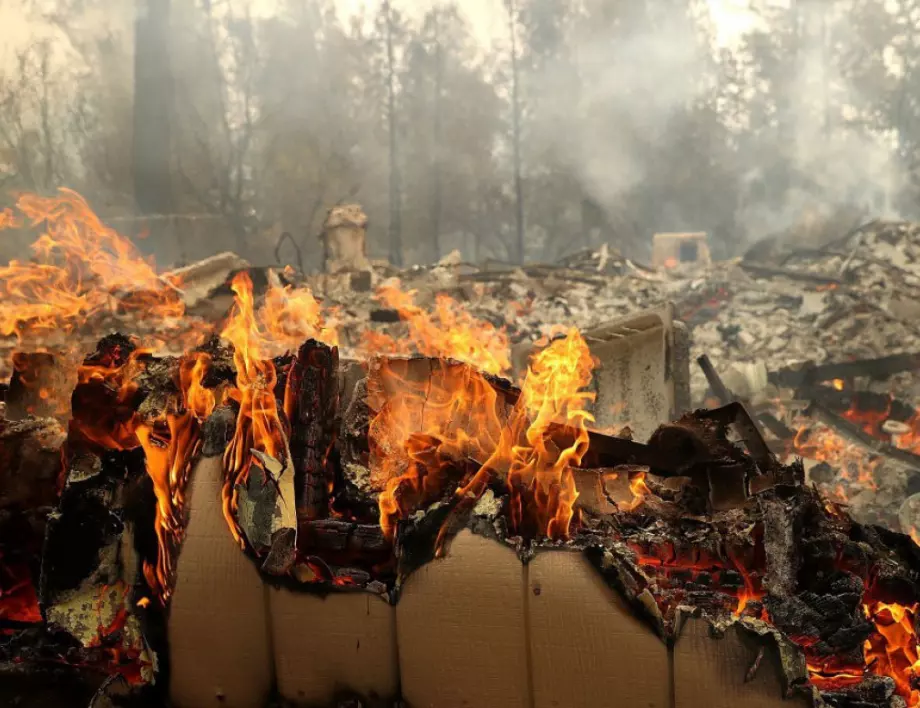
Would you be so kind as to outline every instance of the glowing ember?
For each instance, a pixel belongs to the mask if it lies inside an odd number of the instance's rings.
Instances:
[[[801,425],[792,443],[793,452],[804,457],[829,464],[839,469],[839,477],[845,481],[854,482],[871,489],[876,489],[875,472],[881,460],[870,457],[865,449],[846,441],[826,428],[816,426],[808,427]],[[838,491],[839,501],[846,501],[846,494],[842,488]]]
[[[375,298],[387,307],[398,311],[401,318],[407,322],[409,330],[409,340],[404,342],[395,340],[379,333],[367,337],[363,343],[364,350],[373,353],[406,353],[416,352],[425,356],[452,358],[470,364],[487,373],[498,375],[510,371],[511,364],[509,356],[510,344],[504,329],[497,328],[490,323],[475,318],[449,296],[443,294],[437,295],[433,314],[429,314],[415,304],[416,291],[401,291],[398,280],[378,287]]]
[[[875,624],[876,632],[866,642],[864,647],[866,664],[872,673],[890,676],[895,680],[898,694],[905,699],[909,708],[920,706],[920,688],[917,681],[920,676],[920,649],[915,622],[918,614],[918,605],[906,606],[881,602],[871,602],[864,606],[865,616]]]

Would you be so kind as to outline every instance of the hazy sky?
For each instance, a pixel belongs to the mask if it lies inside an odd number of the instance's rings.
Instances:
[[[494,38],[502,37],[508,32],[503,7],[503,0],[463,0],[459,5],[467,14],[481,40],[487,43]],[[722,43],[729,42],[750,25],[752,18],[749,8],[749,0],[708,0]],[[380,0],[336,0],[344,13],[349,14],[363,6],[373,8],[379,5]],[[432,6],[436,0],[393,0],[394,7],[415,9],[420,14]],[[267,3],[272,0],[262,0]]]
[[[463,0],[460,4],[472,23],[476,34],[484,44],[490,44],[493,39],[504,37],[507,30],[502,0]],[[34,37],[35,27],[26,21],[22,8],[22,0],[0,0],[0,56],[8,56],[11,52],[29,42]],[[708,0],[722,43],[728,43],[752,23],[749,8],[749,0]],[[393,0],[395,6],[419,15],[432,6],[435,0]],[[380,0],[336,0],[345,16],[362,7],[374,8],[379,5]],[[264,6],[264,11],[269,12],[274,0],[256,0]]]

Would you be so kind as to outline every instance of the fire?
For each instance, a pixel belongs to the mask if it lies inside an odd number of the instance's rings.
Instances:
[[[150,419],[138,414],[135,396],[138,390],[137,379],[150,362],[150,352],[141,348],[127,352],[115,346],[103,359],[85,363],[78,371],[78,387],[74,399],[90,407],[75,419],[71,425],[86,439],[109,450],[129,450],[141,447],[145,454],[145,468],[152,481],[156,502],[154,528],[158,544],[157,563],[144,562],[144,574],[151,591],[164,604],[170,597],[174,579],[174,560],[184,529],[185,494],[192,464],[200,448],[200,426],[219,402],[217,393],[202,386],[210,365],[210,356],[202,352],[192,353],[179,361],[176,381],[178,394],[170,397],[166,409]]]
[[[888,402],[886,409],[882,411],[860,410],[854,405],[847,411],[842,416],[848,420],[859,425],[867,434],[879,439],[886,439],[887,435],[882,430],[882,426],[889,417],[893,400],[890,396]]]
[[[156,505],[154,527],[158,543],[158,553],[156,567],[145,561],[143,570],[149,587],[164,604],[169,599],[173,587],[175,554],[184,532],[182,513],[185,507],[185,495],[193,462],[201,448],[200,426],[217,405],[216,393],[203,387],[202,382],[210,365],[210,355],[199,352],[184,358],[180,363],[179,373],[180,397],[175,403],[176,409],[167,411],[159,418],[153,421],[138,423],[136,430],[137,438],[145,453],[146,470],[153,482]]]
[[[490,374],[499,375],[511,370],[509,338],[503,328],[498,328],[488,322],[476,319],[458,303],[444,293],[436,296],[434,313],[430,315],[415,304],[416,290],[402,291],[398,280],[394,279],[380,286],[375,295],[375,299],[398,312],[401,318],[407,322],[409,331],[409,342],[398,342],[382,334],[374,335],[364,340],[364,350],[373,353],[381,352],[404,353],[416,352],[425,356],[453,358],[472,365]]]
[[[270,272],[269,287],[266,292],[263,304],[259,312],[259,322],[266,335],[266,340],[282,350],[295,351],[304,341],[312,338],[336,347],[339,343],[339,338],[333,322],[327,322],[320,303],[316,300],[309,288],[295,288],[290,285],[282,285],[276,276]]]
[[[14,260],[0,269],[0,335],[15,335],[20,339],[37,333],[57,331],[70,332],[98,312],[119,310],[136,312],[173,321],[184,313],[184,307],[175,290],[158,276],[153,265],[142,257],[131,242],[103,224],[82,197],[73,191],[62,189],[57,197],[43,197],[31,194],[20,196],[16,207],[30,227],[42,226],[45,230],[32,245],[33,259],[28,262]],[[16,226],[19,221],[8,209],[0,220],[0,229]]]
[[[864,649],[866,665],[872,673],[889,676],[895,680],[898,694],[905,699],[909,708],[920,706],[920,650],[915,624],[920,606],[916,604],[909,606],[879,602],[871,602],[864,605],[865,616],[875,624],[876,631],[865,643]]]
[[[255,314],[252,282],[247,272],[241,272],[233,279],[232,286],[236,299],[227,323],[221,336],[233,345],[236,374],[236,388],[229,396],[239,404],[235,433],[224,455],[224,481],[222,491],[223,512],[232,533],[238,543],[244,544],[235,519],[238,500],[236,485],[246,482],[252,462],[252,450],[258,450],[282,462],[287,458],[285,437],[275,395],[277,376],[274,364],[267,356],[266,352],[270,344],[259,325]]]
[[[689,547],[677,548],[672,542],[645,546],[636,542],[629,542],[629,547],[635,553],[637,565],[648,575],[654,577],[660,591],[665,591],[658,598],[658,603],[665,615],[671,615],[682,599],[688,575],[696,582],[703,573],[709,576],[707,583],[726,596],[725,610],[736,616],[741,616],[747,611],[749,603],[761,601],[765,595],[762,585],[763,564],[762,555],[762,546],[741,549],[723,548],[715,555],[701,548]],[[735,571],[743,579],[743,587],[737,587],[735,583],[726,584],[728,571]],[[765,621],[770,620],[764,608],[760,608],[759,618]]]
[[[594,420],[585,407],[595,396],[587,390],[595,363],[583,338],[575,329],[533,356],[518,399],[507,412],[495,389],[482,374],[464,367],[448,368],[420,383],[402,380],[391,364],[385,371],[402,389],[399,396],[391,396],[371,424],[370,434],[374,453],[372,475],[385,486],[379,498],[381,525],[391,539],[397,519],[434,500],[446,481],[449,468],[469,459],[481,465],[471,477],[462,470],[455,494],[456,499],[478,499],[492,481],[502,480],[510,492],[509,513],[512,530],[528,537],[566,538],[569,534],[577,492],[572,468],[578,465],[588,448],[588,424]],[[561,444],[554,433],[560,426],[566,431],[567,441]]]
[[[870,457],[865,450],[854,444],[849,443],[827,429],[820,427],[807,427],[803,425],[798,430],[792,444],[795,453],[820,462],[825,462],[839,469],[839,476],[844,480],[855,482],[871,489],[876,489],[875,472],[881,460]],[[846,501],[845,491],[841,487],[836,492],[841,501]]]

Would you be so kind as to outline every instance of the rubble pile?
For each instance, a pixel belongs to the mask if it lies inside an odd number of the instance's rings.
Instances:
[[[899,529],[898,512],[905,498],[920,488],[912,480],[920,469],[920,457],[890,455],[891,448],[913,450],[913,432],[896,441],[881,425],[913,427],[913,412],[920,400],[920,381],[912,361],[900,365],[860,366],[802,387],[799,372],[830,363],[864,362],[920,351],[920,328],[915,323],[920,301],[920,224],[876,221],[862,226],[819,248],[781,252],[757,248],[745,257],[704,267],[684,265],[654,271],[604,246],[597,252],[581,251],[558,263],[517,267],[499,263],[467,264],[455,252],[435,265],[398,271],[382,263],[372,263],[374,286],[398,281],[403,292],[412,292],[416,306],[433,308],[437,294],[447,294],[472,316],[505,331],[512,346],[552,337],[573,324],[585,333],[621,316],[673,302],[679,318],[690,326],[693,359],[706,353],[732,393],[768,419],[767,437],[776,453],[804,456],[813,482],[835,500],[851,504],[858,520]],[[369,353],[367,329],[386,332],[396,341],[405,339],[405,323],[383,303],[343,280],[321,275],[306,280],[336,318],[343,355],[356,357]],[[703,371],[693,366],[691,380],[694,407],[715,403]],[[834,397],[832,411],[820,417],[810,405],[815,397]],[[874,397],[868,409],[859,410],[853,395]],[[841,419],[856,430],[840,430]]]
[[[605,247],[597,252],[582,251],[557,264],[521,267],[493,264],[478,267],[460,262],[454,254],[433,267],[417,267],[400,272],[380,267],[377,280],[398,276],[404,290],[417,290],[416,302],[423,307],[432,302],[436,293],[448,293],[477,317],[505,327],[511,341],[537,340],[562,323],[588,330],[620,316],[673,301],[677,306],[678,316],[692,327],[694,354],[706,353],[721,372],[734,363],[763,363],[770,372],[803,362],[819,363],[869,358],[920,350],[920,328],[913,323],[920,309],[920,224],[875,222],[822,249],[789,253],[777,264],[738,259],[714,264],[705,270],[678,267],[658,272],[633,262]],[[321,278],[309,279],[315,290],[325,296],[327,304],[339,307],[341,331],[356,334],[349,343],[358,346],[361,331],[367,324],[386,329],[369,315],[377,307],[367,294],[340,287],[322,287],[330,282]],[[695,400],[702,404],[707,383],[700,372],[693,372]],[[903,398],[912,398],[902,387],[912,384],[908,376],[897,380]],[[888,392],[884,385],[873,384],[875,389]]]
[[[310,337],[338,346],[342,360],[363,360],[376,353],[417,353],[433,356],[457,356],[458,342],[446,335],[444,350],[419,348],[419,338],[433,344],[432,328],[450,332],[462,325],[488,356],[465,360],[491,374],[515,377],[522,374],[520,353],[575,326],[587,335],[616,319],[670,303],[690,331],[692,358],[707,355],[733,398],[749,404],[773,450],[785,458],[804,456],[811,480],[836,501],[850,503],[857,520],[900,529],[908,515],[898,516],[903,500],[920,489],[920,417],[913,415],[920,398],[920,359],[879,364],[883,357],[920,352],[920,224],[874,221],[816,247],[779,249],[775,244],[758,245],[742,258],[709,264],[675,264],[658,270],[633,261],[609,247],[579,251],[554,264],[465,263],[456,251],[433,265],[400,269],[365,258],[364,216],[356,205],[329,220],[325,246],[331,265],[321,274],[306,275],[289,266],[283,269],[255,268],[230,252],[159,275],[115,260],[111,273],[142,272],[145,291],[131,292],[132,279],[102,271],[97,280],[107,287],[105,298],[88,289],[90,305],[67,317],[68,327],[48,327],[22,337],[27,310],[10,309],[2,376],[10,374],[14,352],[51,352],[79,362],[102,332],[119,331],[137,337],[140,346],[160,354],[188,351],[222,328],[235,295],[230,282],[239,271],[247,271],[273,341],[290,347]],[[691,367],[692,406],[701,407],[730,402],[715,395],[701,368]],[[67,416],[67,397],[54,411],[39,389],[35,397],[16,397],[23,412]],[[429,330],[413,331],[412,313],[433,313]],[[148,291],[156,291],[157,317],[147,317]],[[864,362],[839,372],[821,366]],[[75,212],[95,229],[81,202]],[[805,375],[815,367],[828,375]]]

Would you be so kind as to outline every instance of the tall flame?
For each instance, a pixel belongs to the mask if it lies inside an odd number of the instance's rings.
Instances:
[[[180,363],[179,372],[180,398],[174,402],[175,409],[166,411],[155,420],[138,423],[136,433],[140,445],[144,451],[147,472],[152,481],[156,503],[154,527],[158,543],[157,562],[155,566],[145,561],[143,570],[149,586],[164,604],[172,593],[176,551],[184,533],[183,512],[186,500],[185,495],[193,462],[201,447],[200,425],[210,414],[216,405],[215,393],[203,387],[202,381],[210,365],[210,355],[199,352],[184,358]]]
[[[221,336],[233,345],[236,374],[236,389],[229,395],[240,405],[234,435],[224,454],[223,462],[225,475],[222,490],[223,512],[235,540],[242,545],[243,540],[235,519],[238,502],[237,485],[247,481],[252,459],[251,450],[257,450],[280,460],[286,458],[285,439],[274,390],[277,380],[275,365],[267,356],[268,342],[260,329],[254,308],[253,285],[248,273],[241,272],[235,276],[231,286],[236,296],[235,303]]]
[[[521,394],[511,410],[506,412],[493,386],[478,372],[463,368],[443,369],[425,382],[400,381],[399,395],[390,398],[371,423],[370,435],[374,451],[372,477],[384,483],[379,499],[381,525],[390,538],[394,534],[396,521],[411,512],[413,505],[430,499],[445,484],[444,469],[462,460],[480,460],[481,467],[461,484],[455,493],[462,498],[478,498],[493,479],[505,480],[511,496],[510,519],[514,532],[555,539],[568,537],[577,493],[572,468],[578,465],[588,448],[588,424],[594,420],[585,408],[594,396],[587,389],[595,362],[583,337],[573,328],[566,337],[555,341],[534,356],[522,384]],[[560,427],[568,433],[567,444],[562,444],[554,433]]]
[[[216,394],[202,385],[210,365],[210,356],[202,352],[193,353],[180,360],[177,372],[178,395],[170,396],[165,408],[152,417],[145,417],[137,411],[134,396],[138,389],[137,379],[147,366],[149,351],[137,349],[126,355],[116,348],[100,361],[80,366],[78,380],[81,386],[102,387],[103,398],[97,388],[81,398],[83,404],[94,406],[82,412],[73,422],[74,429],[88,440],[110,450],[129,450],[141,447],[145,454],[145,469],[152,482],[156,501],[154,527],[158,548],[156,563],[145,561],[143,571],[151,591],[164,605],[169,598],[173,587],[175,558],[184,529],[185,494],[192,464],[200,448],[200,424],[211,413],[218,402]]]

